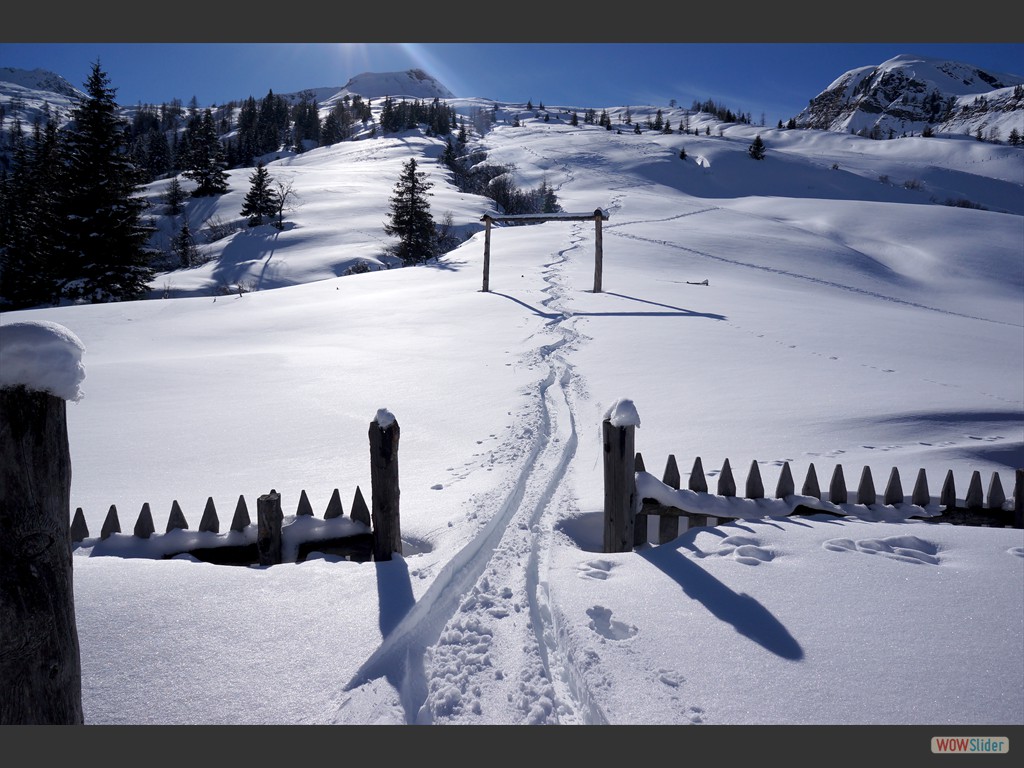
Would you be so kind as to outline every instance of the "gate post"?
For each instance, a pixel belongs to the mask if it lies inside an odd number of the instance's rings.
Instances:
[[[398,476],[398,450],[400,434],[399,424],[387,409],[379,409],[369,428],[370,455],[371,461],[371,512],[374,561],[392,560],[392,553],[402,554],[399,512],[400,490]]]
[[[610,416],[602,423],[604,470],[604,520],[603,549],[604,553],[629,552],[634,548],[634,537],[636,486],[635,481],[634,424],[616,424]]]
[[[483,265],[483,273],[482,292],[489,292],[489,273],[490,251],[491,228],[492,218],[486,214],[483,218],[485,225],[484,254]]]
[[[282,535],[283,515],[280,495],[273,489],[267,494],[257,498],[257,545],[259,566],[282,564]]]
[[[80,360],[85,348],[73,334],[54,323],[11,323],[0,328],[0,368],[5,376],[0,389],[0,612],[0,725],[83,725],[80,649],[74,602],[70,496],[72,470],[67,428],[66,399],[79,400],[78,384],[85,375]]]

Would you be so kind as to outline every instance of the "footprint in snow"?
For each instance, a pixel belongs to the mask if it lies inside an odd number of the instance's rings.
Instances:
[[[895,536],[882,539],[865,539],[857,541],[845,538],[833,539],[824,542],[822,546],[827,550],[836,552],[851,551],[880,555],[897,560],[917,564],[939,564],[938,546],[916,536]]]
[[[577,565],[578,575],[581,578],[588,578],[604,580],[609,577],[611,570],[614,566],[612,562],[601,560],[595,560],[583,564]]]
[[[611,640],[625,640],[637,634],[638,630],[635,626],[629,625],[611,618],[612,611],[602,606],[595,606],[587,610],[587,614],[591,617],[589,627],[604,638]]]
[[[728,536],[720,541],[716,554],[723,556],[731,556],[738,562],[749,565],[755,565],[773,560],[774,556],[771,551],[760,546],[760,541],[753,537],[736,535],[738,536]]]

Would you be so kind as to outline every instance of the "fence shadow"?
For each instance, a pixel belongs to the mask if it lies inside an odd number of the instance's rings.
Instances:
[[[660,546],[639,549],[635,552],[678,583],[686,595],[699,602],[718,618],[732,625],[738,633],[757,643],[770,652],[782,658],[797,661],[803,659],[805,651],[785,627],[761,604],[749,595],[735,592],[673,547]]]
[[[671,311],[665,312],[616,312],[582,313],[578,314],[591,314],[597,316],[667,316],[700,317],[717,320],[727,320],[726,316],[714,313],[702,313],[658,302],[609,291],[604,291],[608,295],[653,306],[660,307]]]
[[[380,607],[379,611],[379,626],[384,639],[388,636],[412,608],[415,603],[406,561],[400,557],[389,561],[375,563],[377,586]]]
[[[726,316],[713,313],[702,313],[670,305],[611,292],[604,292],[611,296],[663,308],[667,311],[580,311],[555,312],[545,311],[527,303],[520,299],[513,296],[492,290],[488,292],[509,300],[522,306],[540,317],[551,320],[557,320],[572,317],[688,317],[718,320],[727,320]]]

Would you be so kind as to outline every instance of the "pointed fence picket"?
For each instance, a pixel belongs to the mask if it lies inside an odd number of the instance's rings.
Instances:
[[[680,498],[681,477],[675,455],[669,455],[660,483],[666,492],[660,496],[673,498],[672,504],[649,497],[641,498],[635,480],[644,472],[645,488],[652,488],[642,455],[632,451],[634,425],[614,426],[606,418],[603,425],[605,468],[605,552],[624,552],[647,542],[649,517],[658,516],[658,544],[670,541],[680,534],[680,518],[686,521],[686,529],[745,518],[816,514],[848,515],[857,512],[849,507],[882,505],[894,507],[918,507],[907,517],[930,522],[983,526],[1024,528],[1024,468],[1016,468],[1013,503],[1009,505],[999,473],[993,471],[985,494],[980,470],[972,473],[964,499],[958,499],[952,470],[947,471],[937,499],[931,495],[925,468],[919,468],[910,498],[905,495],[899,469],[893,466],[880,499],[870,467],[863,466],[852,501],[842,464],[835,464],[826,495],[821,492],[815,464],[809,464],[799,496],[795,495],[795,483],[789,462],[783,463],[773,498],[767,498],[758,462],[752,461],[745,480],[745,501],[737,498],[737,487],[729,458],[725,459],[717,481],[717,500],[712,506],[718,514],[708,515],[709,488],[701,457],[695,457],[687,483],[691,505]]]
[[[320,532],[314,537],[296,542],[296,561],[300,562],[313,552],[336,555],[356,561],[390,560],[393,553],[402,553],[399,518],[398,460],[399,423],[391,417],[382,425],[376,417],[370,425],[373,515],[357,485],[348,516],[368,531],[331,536]],[[252,523],[244,495],[238,497],[229,532],[220,534],[220,523],[213,496],[208,497],[198,528],[200,532],[211,535],[201,538],[201,543],[183,539],[180,547],[170,547],[162,557],[166,558],[189,554],[203,561],[224,564],[252,564],[267,565],[281,563],[284,555],[282,528],[284,517],[281,507],[281,495],[273,489],[256,499],[257,521]],[[145,539],[157,537],[149,502],[143,504],[133,532],[134,537]],[[71,522],[70,533],[72,544],[78,544],[90,537],[82,507],[77,507]],[[185,515],[176,498],[170,510],[164,535],[190,528]],[[112,503],[103,523],[99,537],[101,541],[122,532],[117,509]],[[335,488],[323,516],[324,521],[345,517],[339,489]],[[294,517],[315,517],[309,497],[302,489]],[[243,534],[255,527],[255,539]]]

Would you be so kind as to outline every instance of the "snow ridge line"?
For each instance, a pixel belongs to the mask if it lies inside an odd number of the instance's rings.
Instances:
[[[695,255],[736,266],[745,267],[790,277],[797,278],[829,287],[860,294],[887,301],[943,314],[1002,325],[1024,328],[1024,325],[956,312],[886,295],[876,292],[782,269],[765,266],[722,257],[667,241],[648,238],[621,232],[613,231],[612,235],[634,240],[662,245],[691,253]]]

